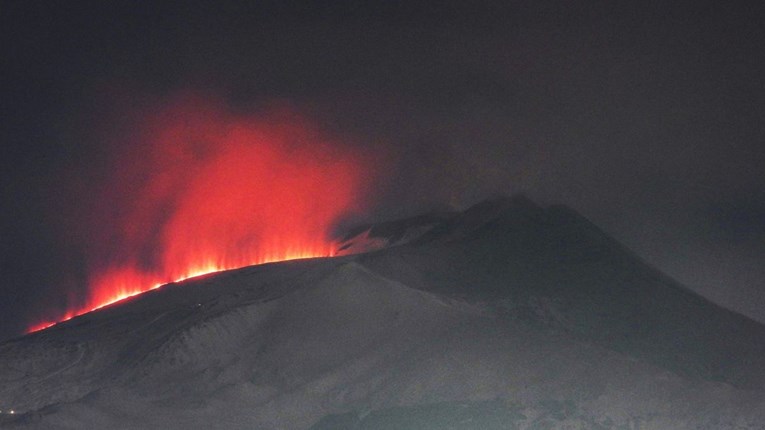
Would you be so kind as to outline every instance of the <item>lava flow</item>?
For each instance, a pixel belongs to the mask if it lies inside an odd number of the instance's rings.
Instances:
[[[336,247],[328,233],[342,216],[360,209],[359,203],[363,188],[370,176],[370,163],[353,149],[330,138],[294,114],[271,115],[266,118],[231,114],[224,108],[200,99],[184,98],[146,115],[140,130],[120,145],[111,176],[93,196],[77,235],[82,238],[89,276],[87,295],[74,301],[62,315],[34,325],[29,331],[36,331],[163,285],[203,274],[257,264],[300,258],[332,256]]]

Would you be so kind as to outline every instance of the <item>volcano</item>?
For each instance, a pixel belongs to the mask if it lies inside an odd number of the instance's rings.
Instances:
[[[712,303],[653,268],[572,209],[562,206],[542,207],[521,195],[484,201],[462,212],[445,211],[355,228],[345,236],[339,256],[252,266],[170,284],[0,345],[0,427],[27,429],[414,429],[661,428],[760,429],[765,419],[765,326]]]

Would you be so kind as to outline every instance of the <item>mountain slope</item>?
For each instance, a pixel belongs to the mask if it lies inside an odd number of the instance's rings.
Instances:
[[[444,213],[361,228],[346,237],[348,248],[378,249],[369,253],[250,267],[168,286],[34,334],[0,345],[0,410],[14,409],[18,414],[0,413],[1,428],[79,429],[84,428],[398,429],[409,428],[761,428],[765,415],[763,388],[765,327],[704,300],[648,266],[573,211],[562,207],[541,208],[521,196],[484,202],[462,213]]]
[[[765,331],[759,323],[709,302],[649,266],[574,211],[558,206],[542,209],[521,196],[482,203],[468,210],[465,214],[434,226],[428,234],[396,251],[360,256],[360,261],[374,270],[414,287],[436,292],[456,295],[471,300],[502,304],[513,315],[553,325],[589,340],[695,377],[723,381],[747,388],[763,388],[765,379]]]

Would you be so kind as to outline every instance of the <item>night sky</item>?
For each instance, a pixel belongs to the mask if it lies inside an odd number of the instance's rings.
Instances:
[[[140,113],[181,94],[200,94],[220,101],[233,112],[253,112],[278,106],[301,114],[363,152],[384,155],[386,173],[366,189],[370,201],[365,213],[348,222],[381,220],[449,206],[461,209],[489,196],[523,192],[541,204],[562,203],[573,207],[658,268],[717,302],[765,322],[765,9],[761,2],[573,2],[536,0],[450,4],[443,2],[317,2],[310,5],[294,2],[189,3],[183,8],[151,2],[99,2],[85,8],[81,2],[5,2],[0,8],[2,56],[0,110],[0,340],[16,335],[28,326],[30,318],[61,305],[68,294],[82,290],[86,278],[84,256],[68,218],[93,205],[92,185],[105,181],[113,170],[120,135],[130,130]]]

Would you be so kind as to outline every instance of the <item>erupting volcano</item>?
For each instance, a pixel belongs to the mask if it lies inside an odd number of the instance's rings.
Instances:
[[[371,175],[369,160],[294,114],[284,112],[262,116],[233,114],[219,105],[202,99],[185,97],[142,116],[140,129],[119,146],[110,178],[91,195],[85,222],[81,222],[78,236],[83,242],[89,279],[86,298],[76,297],[63,314],[34,325],[30,333],[168,283],[208,273],[256,264],[301,258],[331,256],[336,249],[329,232],[342,216],[359,209],[362,188]]]

